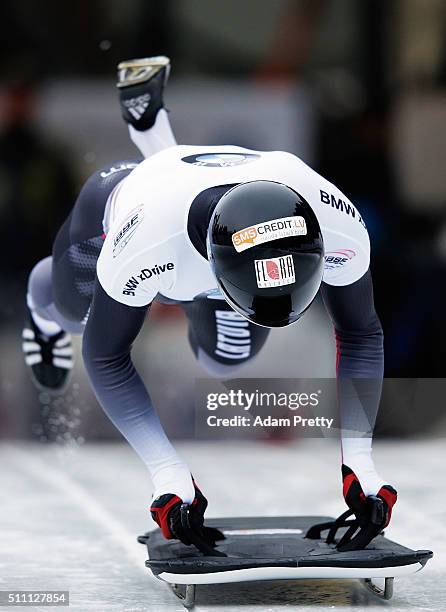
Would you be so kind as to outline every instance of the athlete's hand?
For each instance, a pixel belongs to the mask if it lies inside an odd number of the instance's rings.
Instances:
[[[195,497],[191,505],[185,504],[178,496],[169,494],[163,495],[154,500],[150,509],[153,518],[160,527],[164,536],[168,539],[178,539],[186,545],[194,544],[199,550],[205,554],[218,556],[222,554],[214,549],[217,541],[225,538],[222,532],[217,529],[204,526],[204,514],[208,504],[207,500],[201,492],[194,480],[195,492]]]
[[[388,525],[391,519],[392,510],[397,500],[397,492],[391,485],[383,485],[379,490],[375,496],[366,496],[356,475],[348,466],[342,465],[343,489],[344,498],[349,508],[355,514],[360,532],[353,536],[354,530],[350,535],[338,544],[338,549],[342,551],[364,548],[382,529]]]

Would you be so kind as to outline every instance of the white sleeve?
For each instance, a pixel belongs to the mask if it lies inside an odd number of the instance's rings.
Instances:
[[[323,281],[329,285],[340,286],[352,284],[361,278],[369,268],[370,260],[370,245],[368,233],[361,215],[349,199],[334,185],[324,178],[298,158],[290,153],[276,152],[277,160],[274,165],[278,170],[276,179],[290,186],[303,196],[310,205],[315,213],[320,225],[324,241],[325,261]]]
[[[323,180],[319,183],[318,194],[321,223],[324,239],[325,259],[323,281],[329,285],[338,286],[350,285],[360,279],[368,270],[370,263],[370,242],[367,230],[361,215],[351,201],[336,187],[327,181]]]
[[[170,289],[175,281],[176,267],[174,258],[165,242],[156,242],[157,238],[153,234],[153,224],[148,216],[143,214],[143,210],[134,209],[125,219],[113,227],[106,238],[97,263],[97,274],[100,284],[109,296],[119,302],[131,306],[145,306],[152,302],[156,295]],[[134,225],[128,229],[133,220]]]

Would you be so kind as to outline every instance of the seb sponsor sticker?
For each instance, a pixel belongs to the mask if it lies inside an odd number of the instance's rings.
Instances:
[[[287,285],[295,282],[295,275],[294,264],[292,254],[275,258],[256,260],[254,260],[257,284],[259,288],[268,288]]]
[[[242,252],[254,246],[277,239],[293,236],[301,236],[307,234],[307,228],[305,220],[302,216],[293,216],[291,217],[281,218],[261,223],[248,227],[236,232],[232,236],[232,242],[237,252]]]
[[[124,221],[119,231],[113,236],[113,258],[119,255],[124,248],[128,243],[130,239],[143,219],[143,207],[138,207],[131,212]]]

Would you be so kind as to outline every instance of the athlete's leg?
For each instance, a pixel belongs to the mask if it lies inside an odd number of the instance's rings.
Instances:
[[[35,322],[48,335],[56,334],[62,329],[75,333],[82,333],[84,319],[88,311],[91,299],[96,261],[102,246],[103,220],[106,202],[117,183],[125,177],[136,162],[121,162],[112,167],[95,173],[87,182],[81,192],[72,213],[59,231],[54,245],[53,256],[38,263],[31,274],[28,285],[28,304]],[[122,62],[118,68],[118,84],[123,117],[128,125],[130,136],[145,157],[176,144],[170,125],[167,113],[163,106],[163,90],[169,74],[170,64],[168,58],[160,57]]]
[[[106,202],[112,190],[137,162],[121,162],[92,175],[83,188],[72,213],[59,231],[54,247],[53,258],[46,258],[37,264],[29,277],[27,301],[34,323],[48,336],[58,334],[61,329],[77,334],[82,333],[84,328],[83,320],[87,313],[91,299],[95,265],[102,245],[102,224]],[[130,136],[145,158],[176,143],[163,102],[163,91],[169,75],[170,63],[167,58],[157,57],[123,62],[118,67],[118,82],[122,115],[128,126]]]
[[[130,137],[146,159],[162,150],[177,144],[170,125],[168,114],[164,107],[163,96],[164,88],[170,72],[170,62],[165,56],[125,61],[118,64],[118,84],[122,116],[128,126]]]
[[[53,255],[39,262],[33,269],[29,277],[27,298],[28,316],[22,336],[26,363],[31,368],[33,378],[40,387],[60,390],[65,384],[69,369],[73,366],[71,340],[67,332],[82,335],[90,306],[96,274],[96,263],[103,243],[104,223],[106,219],[107,202],[112,202],[114,190],[140,161],[125,161],[95,173],[89,178],[82,189],[70,214],[58,232],[53,248]]]
[[[85,183],[70,214],[58,232],[53,247],[53,254],[36,265],[30,275],[28,285],[28,303],[36,324],[41,323],[51,331],[46,321],[52,321],[70,333],[82,333],[84,319],[89,311],[96,271],[96,262],[103,244],[104,224],[104,215],[107,203],[115,188],[131,171],[138,164],[140,160],[130,160],[117,163],[111,168],[107,168],[94,173]],[[60,331],[54,327],[54,332]]]
[[[42,332],[48,336],[52,336],[63,330],[72,334],[82,334],[84,329],[84,324],[81,322],[73,321],[66,318],[59,312],[54,303],[52,279],[53,258],[50,256],[36,263],[28,279],[27,304],[35,323]]]
[[[198,360],[205,370],[214,376],[223,377],[229,376],[248,361],[255,357],[263,346],[269,333],[269,329],[261,327],[249,322],[231,308],[224,299],[202,294],[193,300],[182,305],[189,322],[189,329],[188,333],[191,346]]]
[[[52,258],[48,257],[38,263],[34,268],[29,276],[27,299],[28,312],[24,328],[22,332],[22,348],[25,358],[25,363],[29,366],[32,379],[38,387],[47,391],[60,391],[68,381],[70,371],[73,366],[73,349],[70,335],[66,332],[80,333],[79,326],[73,322],[67,321],[59,315],[53,303],[52,286]]]

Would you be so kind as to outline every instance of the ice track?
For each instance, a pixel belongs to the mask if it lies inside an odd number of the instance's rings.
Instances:
[[[151,491],[145,469],[127,445],[117,443],[89,444],[79,447],[50,445],[1,443],[0,489],[2,493],[0,508],[0,588],[4,590],[23,589],[30,590],[61,589],[70,590],[70,607],[55,609],[75,611],[163,612],[183,609],[165,585],[150,576],[144,565],[147,550],[136,542],[136,536],[152,526],[147,509]],[[381,443],[375,448],[378,469],[399,489],[399,500],[388,536],[412,548],[431,548],[436,555],[424,571],[414,577],[396,580],[394,599],[388,603],[379,602],[353,581],[304,581],[242,584],[199,587],[198,611],[262,611],[309,610],[316,612],[349,608],[356,610],[381,610],[386,606],[394,612],[423,610],[442,611],[446,609],[446,493],[444,478],[445,440]],[[339,514],[344,508],[341,498],[338,448],[331,440],[307,440],[301,443],[281,444],[181,443],[176,446],[190,465],[200,485],[210,501],[208,516],[298,514]],[[45,610],[49,608],[34,606],[32,610]],[[2,611],[18,608],[1,607]]]

